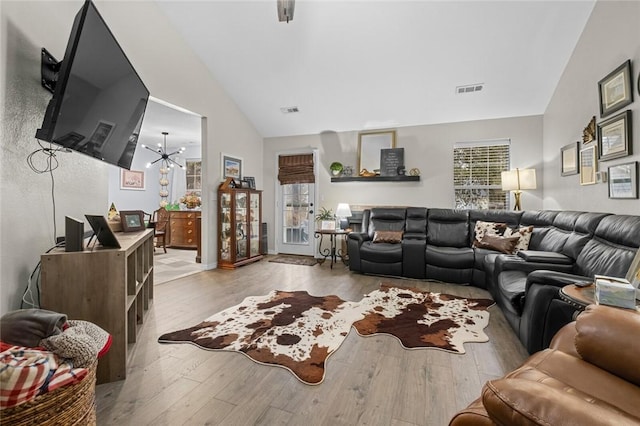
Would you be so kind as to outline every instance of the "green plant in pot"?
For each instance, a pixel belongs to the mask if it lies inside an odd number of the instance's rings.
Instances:
[[[338,176],[342,173],[343,167],[342,163],[338,162],[334,162],[330,164],[330,169],[333,176]]]
[[[335,220],[335,216],[332,211],[331,209],[327,209],[323,207],[321,207],[319,212],[316,214],[315,218],[317,222]]]

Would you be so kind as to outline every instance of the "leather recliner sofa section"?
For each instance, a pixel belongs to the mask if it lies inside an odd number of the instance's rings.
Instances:
[[[637,355],[640,350],[640,340],[630,337],[640,335],[640,314],[633,311],[604,306],[590,305],[577,319],[560,330],[554,338],[550,348],[534,354],[519,367],[502,378],[489,381],[484,385],[481,396],[454,416],[450,422],[450,426],[511,424],[550,425],[570,424],[581,425],[640,425],[640,359]]]
[[[468,284],[487,289],[491,293],[510,324],[528,351],[532,353],[547,346],[556,330],[570,321],[575,309],[559,299],[559,288],[571,282],[589,280],[596,274],[616,276],[624,276],[640,244],[640,217],[599,213],[567,211],[529,211],[521,212],[477,210],[434,209],[410,207],[406,208],[374,208],[363,212],[363,232],[349,234],[347,242],[351,271],[372,274],[434,279],[449,283]],[[506,223],[511,228],[533,227],[528,249],[516,255],[506,254],[473,246],[476,223],[478,221]],[[388,230],[405,232],[399,244],[374,242],[375,232]]]

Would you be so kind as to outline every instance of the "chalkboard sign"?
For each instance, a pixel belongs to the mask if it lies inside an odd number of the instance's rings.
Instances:
[[[381,149],[380,170],[380,176],[396,176],[398,175],[397,171],[399,166],[404,166],[404,148],[393,148],[389,149]]]

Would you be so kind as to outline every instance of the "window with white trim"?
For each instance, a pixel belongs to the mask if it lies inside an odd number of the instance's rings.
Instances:
[[[186,187],[187,191],[195,192],[200,195],[202,188],[202,177],[201,160],[192,160],[186,159]]]
[[[455,208],[464,209],[507,209],[509,200],[508,192],[501,190],[501,172],[510,170],[510,139],[500,140],[455,143],[453,159]]]

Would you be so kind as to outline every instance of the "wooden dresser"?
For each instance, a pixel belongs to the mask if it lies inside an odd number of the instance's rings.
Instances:
[[[201,218],[201,211],[193,210],[185,210],[177,211],[171,210],[169,213],[169,221],[167,246],[173,247],[193,249],[197,249],[198,245],[198,241],[196,229],[196,218]]]

